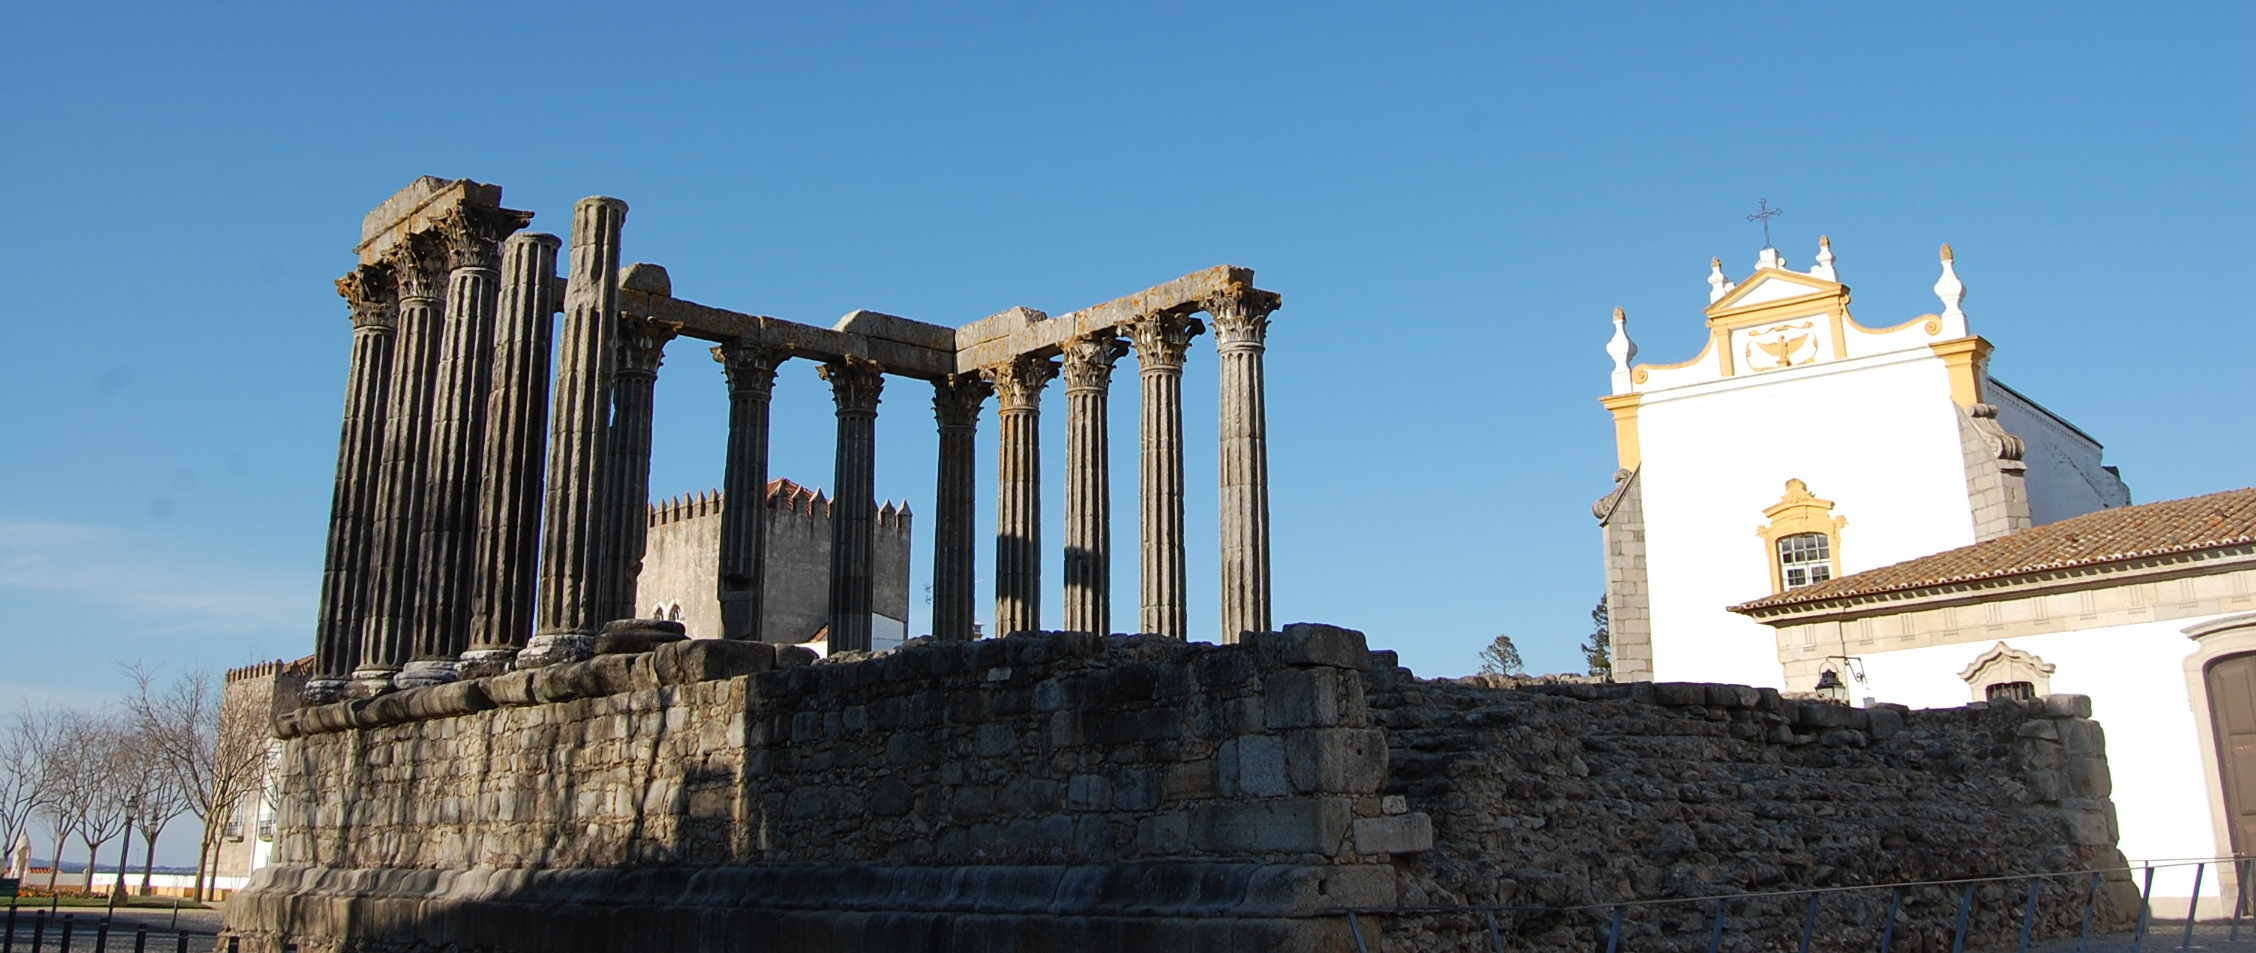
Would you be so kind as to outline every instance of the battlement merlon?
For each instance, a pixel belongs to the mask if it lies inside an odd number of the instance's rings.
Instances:
[[[383,260],[393,247],[410,235],[431,231],[456,208],[464,205],[499,209],[503,187],[467,179],[448,180],[424,175],[382,203],[364,217],[361,241],[353,249],[362,265],[375,264]],[[521,212],[529,220],[533,213]]]
[[[1027,308],[1015,308],[956,329],[874,311],[855,310],[829,328],[729,310],[622,285],[619,294],[623,313],[680,324],[682,335],[718,342],[742,341],[789,348],[795,357],[824,362],[853,357],[875,361],[890,374],[938,381],[1026,355],[1056,355],[1065,342],[1086,334],[1118,329],[1150,314],[1198,312],[1207,300],[1242,291],[1275,296],[1252,288],[1253,270],[1222,264],[1136,293],[1055,318]]]

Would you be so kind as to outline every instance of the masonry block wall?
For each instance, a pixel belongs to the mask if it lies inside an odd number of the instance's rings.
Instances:
[[[2099,731],[2073,699],[1988,711],[1864,712],[1741,687],[1665,684],[1498,687],[1477,681],[1418,680],[1346,629],[1295,626],[1233,646],[1057,634],[954,643],[923,641],[872,659],[814,663],[806,649],[706,640],[284,713],[279,858],[230,904],[229,927],[253,950],[841,950],[1357,950],[1345,911],[1358,911],[1367,950],[1472,948],[1471,919],[1416,912],[1421,905],[1503,903],[1547,906],[2026,870],[2072,870],[2115,859]],[[1592,918],[1556,912],[1515,922],[1515,950],[1588,948]],[[1921,906],[1910,935],[1928,936],[1935,912]]]

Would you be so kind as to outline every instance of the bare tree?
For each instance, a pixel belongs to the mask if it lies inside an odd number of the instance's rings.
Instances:
[[[130,726],[120,714],[113,712],[79,713],[71,720],[67,741],[65,801],[73,815],[75,834],[86,849],[85,890],[91,894],[100,847],[120,834],[128,822],[134,786],[128,773]]]
[[[140,893],[146,895],[152,891],[154,847],[167,823],[189,810],[189,796],[161,755],[157,740],[137,718],[131,736],[132,762],[125,776],[131,779],[135,792],[135,821],[144,846]],[[124,872],[120,870],[120,883],[124,882]]]
[[[13,715],[4,732],[0,732],[0,850],[13,850],[19,838],[26,835],[38,804],[44,780],[42,776],[43,764],[36,735],[36,714],[25,704]]]
[[[210,862],[228,818],[263,786],[271,729],[271,713],[245,700],[229,703],[208,671],[199,670],[177,677],[159,688],[154,670],[136,665],[127,669],[137,688],[126,704],[158,756],[186,796],[187,811],[204,825],[193,889],[196,899],[205,899]]]
[[[39,781],[34,798],[34,813],[47,821],[55,841],[47,887],[52,895],[57,886],[65,846],[79,824],[79,807],[85,793],[80,781],[82,777],[80,758],[73,742],[87,716],[83,712],[70,709],[47,708],[27,713],[26,720],[38,768]]]

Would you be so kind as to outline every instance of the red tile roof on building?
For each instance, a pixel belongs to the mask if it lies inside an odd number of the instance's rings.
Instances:
[[[2256,543],[2256,487],[2195,497],[2105,510],[2014,533],[2007,536],[1791,590],[1731,607],[1742,613],[2086,567]]]

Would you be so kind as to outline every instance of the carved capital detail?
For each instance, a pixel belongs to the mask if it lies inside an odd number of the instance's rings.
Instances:
[[[2024,441],[2006,430],[1997,420],[1998,408],[1993,404],[1975,403],[1965,408],[1974,428],[1985,440],[1998,461],[2023,461],[2026,449]]]
[[[999,411],[1006,412],[1038,410],[1041,393],[1046,384],[1058,376],[1060,369],[1058,362],[1050,359],[1028,355],[1018,357],[1007,363],[982,369],[980,373],[993,388],[999,399]]]
[[[1270,314],[1281,306],[1281,297],[1274,293],[1248,288],[1234,288],[1228,292],[1209,298],[1202,302],[1202,308],[1212,317],[1218,349],[1261,346],[1265,338]]]
[[[1069,393],[1078,390],[1103,390],[1108,387],[1115,362],[1128,351],[1128,342],[1108,331],[1079,337],[1066,342],[1062,349],[1062,371]]]
[[[337,292],[349,303],[352,320],[356,329],[393,330],[396,326],[396,285],[385,264],[361,265],[335,281]]]
[[[731,396],[754,396],[765,398],[772,394],[777,368],[792,355],[791,348],[762,345],[743,341],[737,341],[712,347],[710,352],[714,360],[723,365]]]
[[[979,374],[950,374],[944,379],[934,381],[933,407],[939,427],[943,432],[958,430],[969,432],[975,430],[984,401],[994,392],[992,385]]]
[[[385,256],[384,264],[394,280],[398,304],[404,305],[412,301],[427,303],[440,295],[446,257],[442,241],[433,233],[426,232],[413,235],[393,246]]]
[[[884,380],[882,367],[875,361],[862,357],[848,355],[839,360],[826,363],[818,367],[818,374],[831,385],[838,414],[874,414],[879,403]]]
[[[619,342],[621,361],[619,373],[654,377],[662,362],[664,346],[678,334],[682,326],[679,322],[669,322],[636,315],[626,314],[621,316]]]
[[[470,205],[456,205],[435,221],[434,230],[444,244],[448,269],[477,268],[491,270],[498,269],[500,260],[500,242],[529,223],[533,217],[532,212]]]
[[[1187,314],[1160,313],[1138,317],[1127,326],[1128,337],[1133,340],[1139,364],[1143,370],[1166,369],[1181,370],[1192,339],[1206,331],[1205,324]]]

